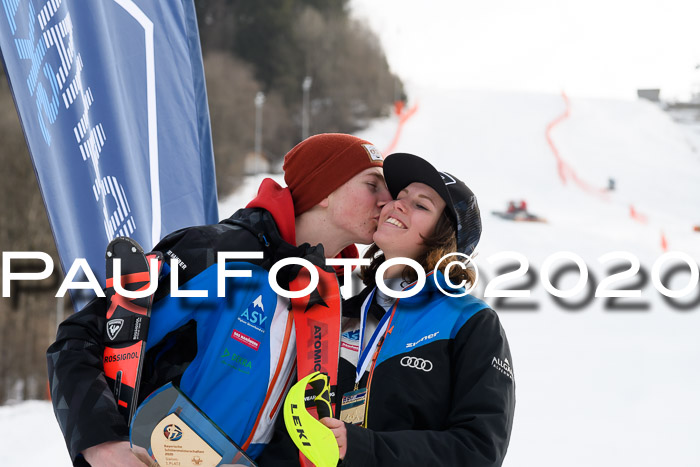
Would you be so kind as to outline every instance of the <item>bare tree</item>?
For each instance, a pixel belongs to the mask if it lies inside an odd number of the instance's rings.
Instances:
[[[12,298],[0,298],[0,404],[10,399],[45,398],[47,381],[45,352],[55,335],[56,324],[55,320],[56,300],[54,296],[60,272],[55,272],[53,278],[38,284],[21,282],[12,288]],[[3,169],[0,173],[0,232],[0,251],[44,251],[51,255],[56,265],[58,257],[44,206],[8,85],[5,77],[0,77],[0,165]],[[37,268],[37,264],[13,262],[12,270]]]

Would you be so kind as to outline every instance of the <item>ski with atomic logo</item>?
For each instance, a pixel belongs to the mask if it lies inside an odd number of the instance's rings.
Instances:
[[[108,301],[107,319],[104,331],[104,349],[103,360],[106,379],[112,390],[120,412],[129,424],[136,409],[139,385],[143,363],[142,355],[145,348],[151,309],[159,275],[163,264],[163,255],[159,252],[153,252],[146,255],[140,245],[132,239],[125,237],[118,237],[108,244],[106,255],[106,285],[105,294]],[[125,293],[150,291],[145,297],[131,298],[115,289],[115,282]],[[116,260],[119,260],[119,272],[115,268]],[[155,269],[151,271],[151,263]]]
[[[300,381],[316,371],[329,375],[331,413],[318,413],[313,388],[306,391],[306,409],[317,419],[334,414],[340,344],[341,314],[341,298],[337,275],[316,266],[319,277],[318,287],[308,295],[291,299],[291,309],[295,328],[297,348],[297,374]],[[290,291],[301,291],[311,282],[308,270],[302,268],[295,279],[290,282]],[[300,452],[300,461],[302,466],[314,465]]]

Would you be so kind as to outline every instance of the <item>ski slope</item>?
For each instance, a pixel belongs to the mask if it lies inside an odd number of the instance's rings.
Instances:
[[[564,249],[580,256],[600,283],[610,266],[598,263],[599,256],[618,249],[634,253],[648,272],[662,253],[660,236],[663,230],[669,249],[683,251],[700,261],[700,235],[691,231],[691,224],[700,221],[700,155],[694,151],[693,133],[674,123],[651,102],[571,99],[570,116],[552,129],[551,137],[562,158],[575,170],[579,178],[593,186],[606,187],[609,176],[615,178],[618,188],[605,201],[559,178],[555,158],[545,139],[545,127],[566,110],[563,97],[555,95],[428,91],[415,93],[420,110],[405,124],[396,151],[412,152],[429,159],[434,165],[463,179],[478,196],[484,225],[476,263],[491,278],[502,263],[490,264],[487,258],[498,252],[512,250],[523,254],[538,272],[547,256]],[[649,281],[641,290],[642,300],[648,302],[648,311],[608,311],[604,298],[596,298],[580,311],[569,311],[556,304],[538,277],[528,300],[539,308],[535,311],[498,311],[510,340],[517,388],[516,416],[506,466],[617,466],[700,465],[700,398],[700,373],[696,364],[700,358],[700,310],[678,312],[665,303]],[[493,210],[504,210],[507,200],[526,198],[529,210],[550,220],[548,224],[509,223],[488,214]],[[396,123],[388,119],[360,134],[382,147]],[[646,225],[631,219],[628,206],[647,217]],[[572,273],[560,287],[572,287],[578,276]],[[522,280],[506,282],[502,288],[518,288]],[[677,289],[687,283],[687,276],[678,275]]]
[[[691,224],[700,221],[700,155],[694,151],[696,134],[676,124],[653,104],[640,101],[571,99],[570,116],[552,129],[551,137],[562,158],[591,186],[606,187],[609,176],[615,178],[618,188],[605,201],[559,179],[555,158],[545,139],[545,127],[566,110],[563,98],[558,95],[423,91],[415,94],[420,109],[405,125],[396,151],[412,152],[430,159],[434,165],[463,179],[479,198],[484,226],[477,263],[490,279],[503,263],[490,264],[487,258],[497,252],[511,250],[524,254],[537,272],[548,255],[565,249],[580,256],[600,282],[611,265],[598,263],[599,256],[618,249],[634,253],[648,272],[662,253],[660,236],[663,230],[669,249],[683,251],[700,261],[700,235],[691,231]],[[649,282],[641,288],[642,300],[648,302],[648,311],[609,311],[604,298],[596,298],[580,311],[569,311],[556,304],[537,278],[528,301],[537,305],[537,311],[498,311],[510,340],[517,387],[516,415],[506,466],[617,466],[700,465],[700,398],[700,373],[696,364],[700,358],[700,310],[679,312],[667,305]],[[550,220],[548,224],[509,223],[488,214],[493,210],[503,210],[508,199],[527,199],[529,210]],[[360,134],[382,147],[392,129],[392,121],[385,121]],[[631,219],[628,206],[647,217],[646,225]],[[572,273],[560,287],[571,287],[578,277]],[[519,288],[520,280],[504,283],[503,288]],[[687,276],[678,275],[677,289],[687,283]]]
[[[649,280],[638,283],[641,276],[615,284],[614,288],[641,289],[641,297],[624,301],[641,302],[647,310],[614,310],[607,299],[591,297],[579,310],[570,310],[555,301],[544,288],[540,273],[547,258],[559,250],[577,254],[592,273],[587,282],[593,289],[607,276],[611,265],[599,263],[599,256],[612,251],[628,251],[637,257],[647,275],[662,254],[662,233],[669,251],[682,251],[700,262],[700,233],[692,232],[692,225],[700,222],[700,138],[696,128],[679,126],[650,102],[571,98],[568,117],[552,128],[550,136],[563,161],[589,186],[603,188],[612,176],[618,188],[606,196],[589,194],[570,180],[562,184],[552,150],[545,139],[545,128],[567,109],[561,95],[466,91],[418,90],[411,94],[419,109],[405,124],[395,151],[414,152],[465,181],[479,197],[484,227],[476,261],[482,278],[474,293],[483,297],[485,285],[507,261],[489,262],[491,255],[512,250],[525,256],[533,273],[530,297],[500,302],[495,298],[485,298],[499,313],[510,341],[517,387],[516,416],[506,466],[700,466],[700,371],[697,363],[700,359],[700,307],[682,311],[665,302]],[[28,402],[15,407],[0,407],[0,435],[5,445],[20,447],[20,454],[6,449],[0,453],[0,465],[70,465],[47,403]],[[548,219],[547,224],[509,222],[490,215],[492,210],[503,210],[510,199],[527,199],[529,210]],[[393,140],[399,120],[396,116],[375,123],[360,135],[383,149]],[[220,203],[220,216],[226,217],[253,197],[261,177],[250,177],[236,194]],[[47,440],[46,455],[23,441],[38,434]],[[688,281],[688,273],[678,273],[668,286],[680,290]],[[579,275],[572,273],[563,276],[559,288],[572,288]],[[521,289],[523,278],[505,281],[500,289]],[[700,287],[696,286],[690,297],[678,300],[682,305],[699,296]],[[512,303],[529,303],[530,310],[510,310]],[[646,223],[630,217],[630,206]],[[587,296],[582,293],[566,301],[578,302]]]

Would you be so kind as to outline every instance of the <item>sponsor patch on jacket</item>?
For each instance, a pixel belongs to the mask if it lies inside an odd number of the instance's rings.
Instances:
[[[252,369],[252,361],[244,357],[232,352],[227,348],[225,348],[223,353],[220,357],[222,363],[239,371],[248,375]]]
[[[244,334],[239,331],[234,329],[234,330],[231,336],[236,341],[240,342],[256,351],[260,348],[260,342]]]
[[[350,331],[342,333],[341,338],[341,347],[355,352],[359,352],[359,338],[360,330],[353,330],[355,331]]]
[[[509,360],[505,357],[502,361],[500,358],[494,356],[492,360],[492,366],[502,373],[507,376],[513,381],[514,379],[513,373],[510,364]]]
[[[355,366],[357,365],[359,354],[359,339],[360,333],[359,329],[344,332],[341,334],[340,353],[340,357]]]
[[[439,333],[439,331],[432,333],[425,336],[414,342],[410,342],[406,344],[406,348],[411,348],[416,346],[421,343],[432,339],[436,337]]]
[[[261,333],[265,334],[265,324],[268,318],[265,313],[262,301],[262,295],[260,295],[251,303],[248,306],[238,317],[238,321],[245,324],[250,327]]]

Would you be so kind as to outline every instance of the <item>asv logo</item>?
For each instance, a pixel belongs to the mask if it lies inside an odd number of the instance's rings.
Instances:
[[[239,318],[248,324],[254,325],[258,325],[262,326],[269,317],[265,316],[264,309],[262,301],[262,296],[260,295],[242,312]]]
[[[106,326],[107,328],[107,333],[110,340],[114,340],[119,332],[123,326],[123,319],[113,319],[108,321]]]

